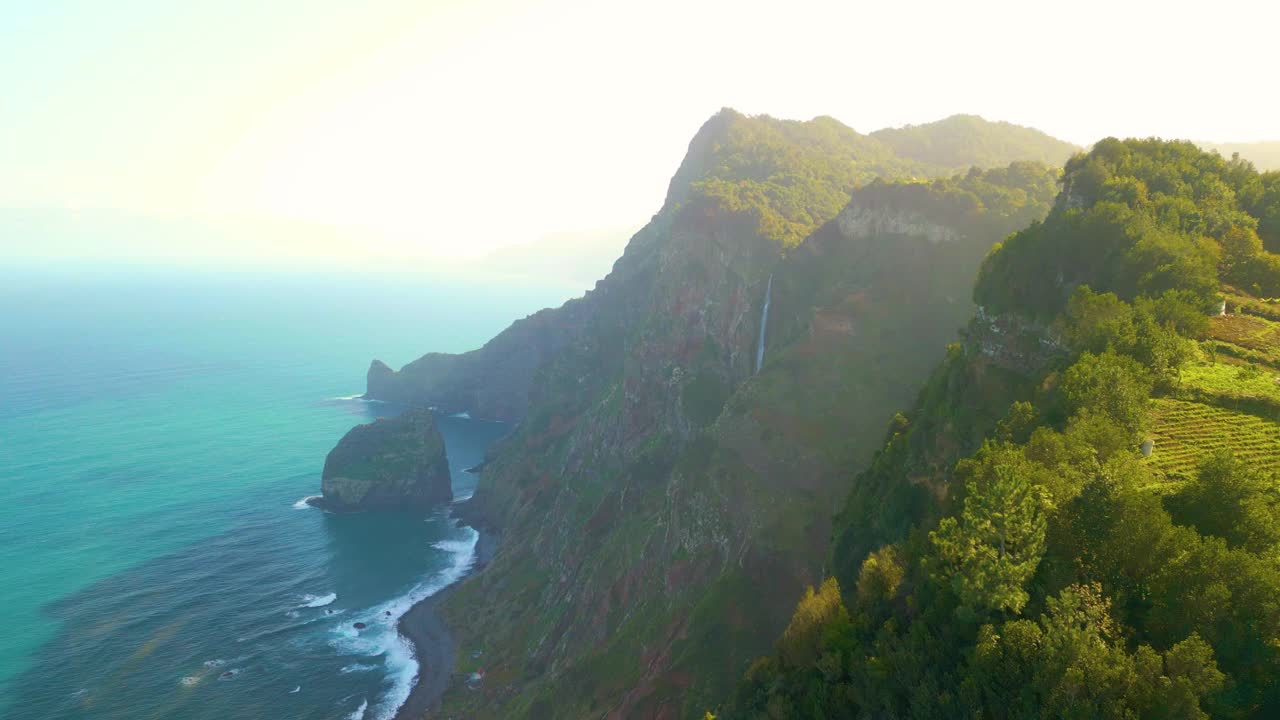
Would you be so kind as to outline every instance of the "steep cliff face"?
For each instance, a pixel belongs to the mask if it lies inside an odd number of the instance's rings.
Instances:
[[[373,510],[404,510],[425,508],[452,500],[451,480],[443,439],[435,424],[431,410],[423,408],[355,427],[344,436],[326,458],[322,476],[322,497],[313,502],[326,509],[342,512]]]
[[[755,217],[694,196],[636,236],[613,275],[597,287],[600,312],[593,327],[535,374],[526,420],[486,467],[473,503],[489,522],[504,527],[506,540],[490,568],[458,589],[444,609],[468,656],[488,673],[482,687],[448,694],[444,713],[517,717],[677,717],[700,714],[784,625],[800,589],[822,577],[832,509],[848,488],[847,468],[867,463],[893,410],[909,403],[947,342],[973,310],[967,292],[986,249],[1023,218],[993,218],[980,204],[955,214],[943,189],[907,185],[856,192],[843,211],[788,254],[761,233]],[[753,376],[761,307],[770,274],[775,278],[764,368]],[[1031,214],[1047,210],[1054,176],[1041,168],[1044,187]]]
[[[849,469],[869,460],[894,409],[908,404],[945,345],[974,309],[967,298],[978,264],[994,241],[1047,211],[1057,174],[1030,163],[927,183],[872,183],[876,178],[919,177],[937,169],[897,157],[886,145],[825,118],[800,124],[723,112],[710,120],[695,137],[659,213],[633,237],[611,273],[582,298],[518,322],[481,349],[461,356],[429,355],[396,372],[376,361],[370,370],[369,395],[521,421],[486,464],[469,508],[471,518],[504,529],[502,545],[485,571],[463,583],[441,607],[461,646],[462,672],[484,667],[484,682],[447,693],[442,716],[543,718],[701,716],[784,625],[803,586],[823,577],[832,508],[848,491]],[[761,311],[772,275],[769,328],[760,327]],[[765,334],[764,366],[756,373],[757,342]]]
[[[543,310],[519,321],[479,349],[462,354],[431,353],[413,361],[397,372],[377,359],[372,362],[367,375],[367,398],[416,405],[432,405],[448,413],[467,411],[478,417],[517,422],[526,412],[529,383],[536,369],[581,333],[589,310],[586,299],[570,301],[560,308]]]
[[[947,121],[912,128],[909,154],[877,134],[863,135],[826,116],[806,122],[747,117],[726,108],[708,120],[690,142],[687,154],[671,180],[663,206],[648,225],[634,236],[611,272],[583,297],[519,320],[480,349],[461,354],[430,353],[396,371],[376,359],[368,370],[366,398],[434,406],[450,412],[468,411],[476,417],[520,421],[530,409],[537,371],[563,353],[597,352],[596,360],[621,363],[618,342],[655,310],[696,311],[700,302],[692,294],[712,285],[676,283],[691,280],[681,266],[685,251],[694,255],[690,268],[741,275],[753,291],[782,252],[838,213],[853,189],[880,178],[937,177],[977,166],[1004,165],[1014,160],[1068,152],[1071,146],[1025,128],[970,117],[958,126]],[[656,290],[655,281],[685,298],[677,305],[659,309],[645,301]],[[973,157],[955,154],[953,144],[977,146],[978,138],[986,151]],[[716,373],[726,379],[739,373],[737,357]],[[729,253],[741,255],[739,265],[731,268],[724,263]],[[920,220],[908,212],[901,219],[907,226]],[[1026,166],[1008,171],[1011,177],[1025,175]],[[600,345],[601,336],[610,336],[614,346]],[[760,291],[746,302],[758,306]],[[713,235],[717,238],[704,245],[698,239]],[[865,222],[867,218],[850,217],[846,222]],[[906,226],[877,231],[910,231]]]
[[[587,366],[602,378],[621,369],[623,336],[635,331],[643,319],[657,310],[653,300],[661,289],[654,284],[657,278],[688,296],[702,286],[676,286],[677,279],[687,278],[679,261],[686,252],[718,252],[690,237],[698,225],[695,208],[685,208],[694,183],[707,176],[732,126],[749,120],[726,109],[708,121],[690,143],[689,152],[672,180],[663,208],[631,241],[611,272],[582,297],[555,308],[545,310],[518,321],[476,350],[459,355],[433,353],[422,356],[397,372],[377,359],[368,369],[366,397],[409,404],[432,405],[448,411],[463,411],[482,418],[518,421],[530,410],[530,392],[537,392],[535,374],[562,354],[578,358],[573,364]],[[721,254],[733,248],[721,238]],[[744,217],[740,225],[754,222]],[[701,265],[722,268],[727,264]]]

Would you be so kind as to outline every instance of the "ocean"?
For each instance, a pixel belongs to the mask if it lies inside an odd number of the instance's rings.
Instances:
[[[318,491],[324,456],[348,428],[397,408],[359,400],[368,363],[375,356],[396,367],[428,351],[461,351],[477,347],[515,319],[578,294],[582,288],[489,278],[113,269],[42,270],[0,270],[0,638],[0,716],[14,720],[71,718],[186,719],[389,718],[407,694],[417,668],[411,649],[395,634],[395,621],[411,604],[460,578],[473,560],[476,534],[450,520],[447,507],[431,515],[330,515],[299,502]],[[470,496],[475,478],[462,470],[480,462],[488,445],[509,430],[505,424],[463,417],[440,417],[458,499]]]

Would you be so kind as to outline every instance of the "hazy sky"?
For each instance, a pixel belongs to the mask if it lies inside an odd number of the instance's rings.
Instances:
[[[977,2],[754,2],[527,0],[395,2],[306,0],[42,2],[0,3],[0,208],[105,208],[153,214],[290,218],[346,227],[352,235],[418,252],[474,253],[560,231],[636,228],[656,210],[691,135],[720,106],[794,119],[829,114],[860,131],[930,121],[961,111],[1029,125],[1083,145],[1110,134],[1241,140],[1280,139],[1280,93],[1275,92],[1277,2],[1231,0],[1197,3],[1105,0]]]

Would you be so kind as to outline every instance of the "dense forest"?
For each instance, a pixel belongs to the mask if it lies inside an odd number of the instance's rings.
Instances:
[[[893,418],[883,450],[859,476],[833,530],[829,580],[805,594],[773,652],[752,665],[736,692],[714,713],[723,718],[1005,717],[1122,718],[1274,717],[1280,714],[1280,399],[1280,308],[1268,299],[1280,294],[1279,177],[1183,142],[1107,139],[1067,163],[1053,212],[995,247],[984,262],[974,293],[980,311],[924,388],[915,407]]]

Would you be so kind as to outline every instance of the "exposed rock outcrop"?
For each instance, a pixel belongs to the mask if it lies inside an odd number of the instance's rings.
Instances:
[[[958,234],[955,228],[932,222],[919,212],[869,206],[859,203],[852,203],[840,213],[836,221],[843,236],[852,239],[865,239],[881,235],[898,235],[924,238],[935,244],[943,242],[953,242],[957,240]]]
[[[423,509],[452,500],[452,486],[443,438],[437,428],[431,411],[424,408],[352,428],[327,455],[322,476],[322,496],[312,501],[317,506],[338,512]]]
[[[991,360],[997,366],[1025,376],[1035,376],[1053,363],[1067,356],[1068,349],[1054,328],[1014,313],[991,315],[980,306],[965,333],[967,345]]]

